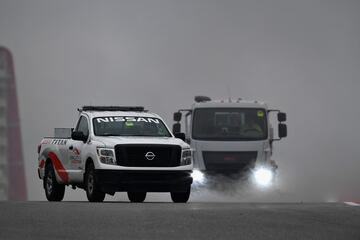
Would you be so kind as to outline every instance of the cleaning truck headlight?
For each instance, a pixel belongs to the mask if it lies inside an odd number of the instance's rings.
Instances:
[[[99,158],[102,163],[107,164],[116,165],[116,161],[115,157],[114,150],[109,148],[98,148],[97,151]]]
[[[266,187],[270,185],[271,185],[274,175],[272,171],[268,168],[264,167],[260,167],[256,169],[255,169],[253,173],[253,176],[255,181],[259,186]]]
[[[193,179],[194,183],[203,184],[205,181],[205,177],[204,175],[200,170],[194,169],[191,175]]]

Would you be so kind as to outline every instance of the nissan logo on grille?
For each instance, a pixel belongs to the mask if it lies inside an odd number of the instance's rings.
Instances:
[[[151,161],[152,160],[155,158],[155,154],[152,152],[147,152],[145,155],[146,159]]]

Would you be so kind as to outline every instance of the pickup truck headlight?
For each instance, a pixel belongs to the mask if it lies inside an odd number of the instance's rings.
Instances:
[[[190,165],[192,162],[192,150],[190,149],[183,149],[182,152],[181,160],[181,164],[179,165]]]
[[[98,148],[97,151],[100,161],[105,164],[109,164],[116,165],[116,160],[114,152],[114,149],[104,148]]]

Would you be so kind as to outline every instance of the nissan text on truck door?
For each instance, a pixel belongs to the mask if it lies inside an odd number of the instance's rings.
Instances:
[[[204,182],[209,175],[218,174],[229,176],[241,176],[245,175],[246,179],[252,179],[261,186],[267,186],[271,185],[277,165],[271,158],[273,151],[273,142],[281,139],[287,136],[286,114],[278,110],[270,109],[264,102],[243,100],[241,99],[234,100],[230,99],[226,100],[212,100],[208,97],[204,96],[196,96],[194,104],[188,109],[181,109],[174,113],[174,119],[173,132],[178,134],[181,130],[181,125],[182,113],[185,113],[184,121],[186,140],[194,151],[194,170],[193,175],[194,181]],[[278,133],[276,138],[274,135],[274,131],[269,117],[272,112],[277,113],[278,125]]]
[[[147,192],[170,192],[173,202],[188,202],[192,181],[191,175],[193,166],[192,157],[192,152],[189,145],[172,134],[164,122],[157,114],[145,112],[143,107],[107,107],[85,106],[79,110],[79,117],[75,129],[55,129],[55,138],[43,138],[38,148],[38,175],[43,181],[46,197],[49,201],[60,201],[64,198],[65,186],[70,186],[85,189],[89,202],[100,202],[104,200],[106,194],[114,195],[115,192],[127,192],[129,200],[133,202],[144,202]]]

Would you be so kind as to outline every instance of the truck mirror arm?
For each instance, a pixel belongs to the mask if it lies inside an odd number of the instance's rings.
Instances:
[[[270,139],[270,143],[277,141],[279,141],[283,139],[281,138],[277,138],[275,139]]]
[[[279,111],[281,110],[275,109],[271,109],[267,110],[267,113],[273,112],[277,112],[277,116],[278,120],[280,123],[285,122],[286,122],[287,119],[286,114],[286,113]]]

